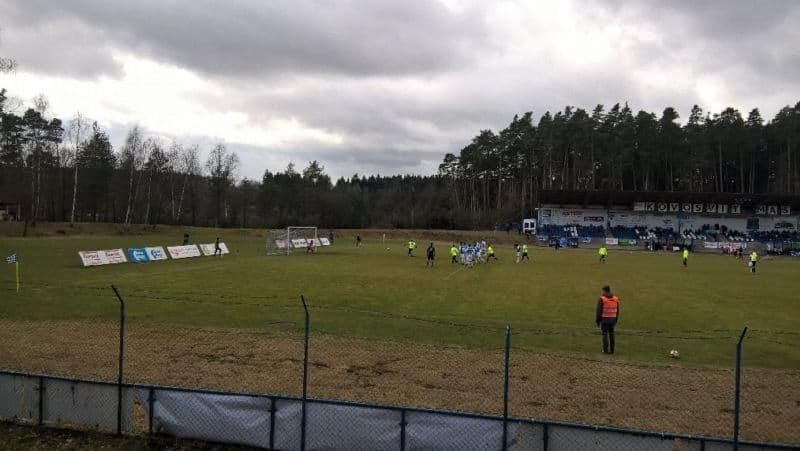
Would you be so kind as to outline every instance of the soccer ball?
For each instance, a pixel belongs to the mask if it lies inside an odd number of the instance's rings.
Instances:
[[[678,350],[674,349],[669,352],[670,357],[674,358],[678,358],[679,357],[679,353]]]
[[[386,251],[389,251],[391,249],[388,247],[387,246]]]

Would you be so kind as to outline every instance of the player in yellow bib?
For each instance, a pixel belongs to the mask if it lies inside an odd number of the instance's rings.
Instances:
[[[458,247],[454,244],[450,247],[451,264],[457,264],[459,263],[458,259],[459,253]]]

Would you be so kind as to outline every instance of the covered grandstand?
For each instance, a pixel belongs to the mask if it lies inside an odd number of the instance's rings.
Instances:
[[[550,242],[554,239],[576,239],[585,244],[600,244],[648,247],[654,249],[681,246],[724,251],[751,246],[763,246],[765,251],[777,253],[791,253],[800,249],[800,197],[719,193],[644,192],[564,191],[541,191],[539,195],[539,207],[537,211],[537,234],[540,241]]]

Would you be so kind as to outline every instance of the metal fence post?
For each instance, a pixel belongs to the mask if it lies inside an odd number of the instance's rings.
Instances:
[[[306,410],[307,388],[308,383],[307,379],[308,373],[308,350],[310,326],[310,318],[305,298],[303,295],[300,296],[305,313],[304,347],[303,372],[302,402],[301,421],[301,442],[300,447],[301,451],[305,451],[306,447],[306,430],[307,414]]]
[[[543,451],[547,451],[548,449],[549,435],[548,424],[546,423],[544,424],[543,425],[543,435],[542,437]]]
[[[509,368],[510,346],[510,327],[508,324],[505,329],[504,361],[504,376],[503,399],[503,426],[502,441],[503,439],[501,450],[505,450],[507,446],[508,409],[509,385]]]
[[[747,327],[744,327],[741,334],[736,347],[735,376],[734,412],[733,439],[733,447],[734,451],[738,451],[739,433],[740,399],[741,360],[742,342],[747,331]]]
[[[148,426],[148,440],[152,440],[154,417],[154,411],[155,391],[153,387],[149,387],[148,400],[149,411]]]
[[[116,287],[112,284],[111,287],[120,303],[120,320],[119,349],[118,375],[117,384],[118,388],[117,405],[117,423],[116,434],[121,436],[122,428],[122,390],[124,354],[124,333],[125,311],[125,305],[124,301]]]
[[[40,376],[38,379],[38,416],[37,423],[39,427],[43,425],[44,414],[43,410],[44,406],[44,378]]]
[[[400,433],[400,447],[401,451],[405,451],[406,445],[406,413],[405,409],[401,409],[401,420],[400,424],[401,428]]]
[[[269,445],[270,450],[274,449],[275,425],[276,401],[274,397],[270,397],[270,422]]]

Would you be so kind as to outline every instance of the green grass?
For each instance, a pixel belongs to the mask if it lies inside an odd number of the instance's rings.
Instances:
[[[512,326],[512,343],[516,348],[581,355],[597,355],[600,343],[594,323],[595,304],[601,286],[609,283],[621,299],[621,319],[618,329],[618,358],[648,363],[666,361],[669,349],[680,349],[682,363],[730,366],[738,334],[745,325],[751,328],[745,346],[745,363],[752,366],[800,369],[800,262],[786,259],[762,260],[757,277],[751,276],[744,262],[718,255],[692,254],[688,268],[682,268],[678,254],[654,254],[611,249],[607,265],[598,264],[595,250],[554,250],[532,247],[532,263],[514,264],[510,245],[496,245],[500,261],[468,269],[447,263],[447,243],[437,243],[440,256],[435,269],[426,269],[423,254],[428,242],[421,240],[415,259],[406,257],[402,241],[389,241],[390,251],[373,239],[360,249],[343,239],[315,255],[264,256],[263,240],[251,232],[194,230],[192,242],[210,242],[219,233],[232,251],[230,256],[89,268],[81,267],[76,251],[147,245],[165,245],[180,242],[180,234],[77,236],[38,238],[0,238],[0,253],[19,252],[24,286],[21,294],[14,294],[12,265],[0,266],[0,318],[20,319],[115,318],[117,305],[109,286],[114,283],[126,298],[129,320],[163,324],[300,332],[303,313],[297,297],[303,293],[311,305],[312,330],[338,335],[442,344],[502,346],[504,324]]]

